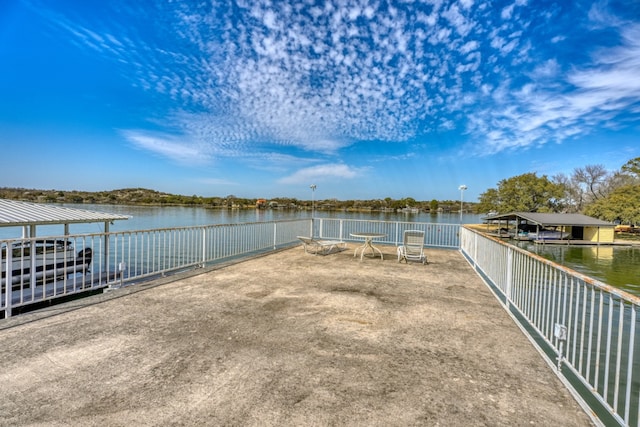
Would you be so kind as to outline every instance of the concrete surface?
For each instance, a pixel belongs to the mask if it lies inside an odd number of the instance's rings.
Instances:
[[[308,255],[299,247],[196,275],[175,277],[124,289],[0,321],[0,425],[61,426],[201,425],[214,426],[334,426],[587,426],[590,420],[457,251],[428,250],[429,265],[396,263],[394,247],[383,247],[385,259],[353,259],[353,245],[346,251],[325,256]]]

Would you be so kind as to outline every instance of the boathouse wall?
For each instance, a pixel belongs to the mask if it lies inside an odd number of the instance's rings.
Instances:
[[[610,244],[614,242],[614,226],[610,227],[585,227],[584,230],[583,239],[589,241],[596,243],[606,243]]]

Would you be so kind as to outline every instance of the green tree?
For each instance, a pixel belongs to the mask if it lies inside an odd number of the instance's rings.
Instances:
[[[633,184],[617,188],[610,193],[607,197],[599,199],[585,208],[585,214],[604,220],[613,222],[618,221],[624,224],[640,224],[640,184]]]
[[[640,157],[635,158],[630,160],[621,167],[621,171],[626,174],[630,175],[636,178],[636,179],[640,179]]]
[[[438,201],[435,199],[431,200],[429,207],[431,213],[436,213],[438,209]]]
[[[390,207],[394,209],[400,209],[405,207],[404,200],[405,199],[401,199],[399,200],[392,200],[389,206]]]
[[[480,194],[479,202],[476,208],[477,212],[483,213],[494,212],[500,212],[500,200],[498,192],[495,188],[491,188],[486,191]]]
[[[402,207],[412,207],[416,206],[417,203],[415,199],[410,197],[403,199],[403,201],[404,206]]]
[[[538,212],[557,212],[558,208],[558,203],[564,196],[564,186],[551,182],[546,175],[538,177],[536,173],[527,173],[517,176],[502,180],[498,184],[498,188],[496,194],[489,190],[481,195],[480,202],[484,209],[483,201],[487,203],[486,207],[492,206],[494,210],[503,213],[515,211]]]

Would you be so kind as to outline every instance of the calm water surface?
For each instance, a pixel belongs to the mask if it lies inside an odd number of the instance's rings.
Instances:
[[[121,205],[75,205],[70,204],[62,206],[119,214],[130,215],[130,220],[116,221],[110,226],[110,231],[140,230],[202,225],[238,223],[304,218],[312,217],[310,211],[281,210],[277,209],[257,210],[253,209],[233,210],[210,209],[202,207],[125,206]],[[546,245],[524,244],[525,249],[608,284],[619,287],[636,295],[640,295],[640,247],[613,247],[609,246],[593,247],[573,247]],[[433,215],[422,213],[416,214],[332,212],[316,211],[314,217],[320,217],[374,220],[456,224],[460,222],[460,214],[441,214]],[[104,224],[70,224],[70,233],[99,233],[103,231]],[[61,235],[64,231],[63,225],[38,227],[38,235]],[[22,232],[20,227],[0,227],[0,238],[20,237]],[[481,215],[465,214],[462,219],[463,223],[482,223]]]
[[[573,269],[607,284],[618,287],[640,297],[640,246],[575,246],[545,245],[529,243],[520,243],[521,247],[548,259]]]
[[[259,210],[255,209],[210,209],[202,207],[150,206],[99,205],[81,204],[65,204],[60,206],[131,216],[129,220],[115,221],[110,227],[110,231],[138,230],[192,226],[254,222],[288,219],[311,218],[311,211],[305,211],[274,209]],[[455,224],[460,223],[460,214],[443,214],[433,215],[422,213],[416,214],[337,212],[316,211],[314,217],[320,217],[418,222],[443,223]],[[103,231],[104,224],[100,223],[94,224],[70,224],[70,233],[99,233]],[[38,235],[63,235],[64,229],[62,225],[38,226]],[[0,238],[20,237],[22,232],[21,227],[0,227]],[[480,215],[464,214],[463,223],[476,223],[481,222]]]

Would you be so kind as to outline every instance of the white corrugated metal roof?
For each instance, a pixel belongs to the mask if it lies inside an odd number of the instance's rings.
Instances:
[[[130,218],[125,215],[107,213],[50,205],[3,199],[0,199],[0,227],[13,226],[56,224],[87,223],[98,222],[109,222],[115,220],[124,220]]]

